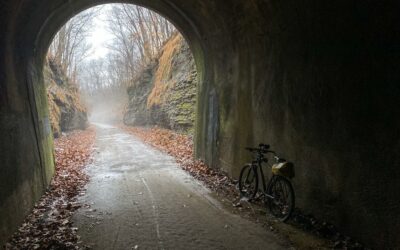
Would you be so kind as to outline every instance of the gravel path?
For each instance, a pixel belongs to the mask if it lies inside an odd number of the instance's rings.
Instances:
[[[95,249],[285,249],[284,244],[272,233],[255,224],[230,213],[221,206],[219,202],[209,196],[210,191],[177,166],[173,158],[152,148],[120,129],[96,123],[97,137],[95,146],[97,151],[94,162],[88,169],[91,180],[87,186],[87,193],[80,198],[81,202],[91,206],[78,210],[74,217],[74,223],[79,229],[78,234],[82,237],[83,244],[88,245]]]

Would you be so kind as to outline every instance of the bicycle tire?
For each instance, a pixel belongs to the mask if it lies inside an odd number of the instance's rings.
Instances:
[[[243,167],[240,173],[239,182],[239,189],[241,196],[249,199],[250,200],[254,198],[258,191],[258,173],[255,167],[254,167],[250,164],[248,164]]]
[[[267,193],[273,197],[267,199],[266,205],[271,213],[273,215],[281,221],[284,222],[288,220],[292,214],[295,207],[295,194],[291,182],[286,178],[281,176],[275,175],[273,178],[271,185],[268,188]]]

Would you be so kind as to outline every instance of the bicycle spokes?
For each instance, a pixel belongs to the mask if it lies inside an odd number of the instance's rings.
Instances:
[[[255,184],[254,177],[255,179],[254,171],[250,170],[252,169],[250,167],[248,173],[247,171],[246,179],[244,181],[244,191],[248,191],[252,192],[255,188]]]
[[[290,215],[293,209],[294,205],[294,194],[291,186],[289,182],[285,179],[281,177],[276,177],[276,178],[270,188],[269,194],[273,197],[269,199],[269,207],[272,214],[282,220],[286,220]]]
[[[256,170],[251,165],[247,165],[242,169],[239,181],[239,185],[240,193],[241,193],[243,197],[250,199],[254,198],[257,192],[258,186],[258,179]]]

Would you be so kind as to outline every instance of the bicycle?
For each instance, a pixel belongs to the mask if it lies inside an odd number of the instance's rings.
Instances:
[[[239,190],[241,195],[250,201],[254,199],[259,190],[259,171],[261,174],[261,178],[263,190],[262,189],[260,198],[263,196],[265,205],[275,217],[284,222],[290,218],[295,206],[295,194],[290,179],[294,177],[294,167],[293,163],[289,162],[284,159],[279,157],[274,151],[268,150],[270,145],[260,144],[258,148],[254,148],[246,147],[247,150],[255,154],[255,159],[253,159],[251,163],[247,164],[242,168],[239,179]],[[276,163],[271,166],[272,176],[266,184],[262,167],[262,163],[268,163],[268,159],[265,155],[269,153],[273,154],[276,161]]]

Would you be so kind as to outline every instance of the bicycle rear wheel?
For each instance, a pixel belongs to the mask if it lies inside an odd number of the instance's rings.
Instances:
[[[242,197],[245,197],[249,199],[249,200],[254,198],[258,190],[258,175],[256,167],[255,167],[250,164],[248,164],[243,167],[240,174],[239,181],[239,190]]]
[[[272,182],[267,191],[268,194],[274,198],[268,198],[266,205],[272,214],[280,220],[284,222],[290,217],[294,209],[295,205],[295,196],[293,188],[289,180],[281,176],[273,176]]]

